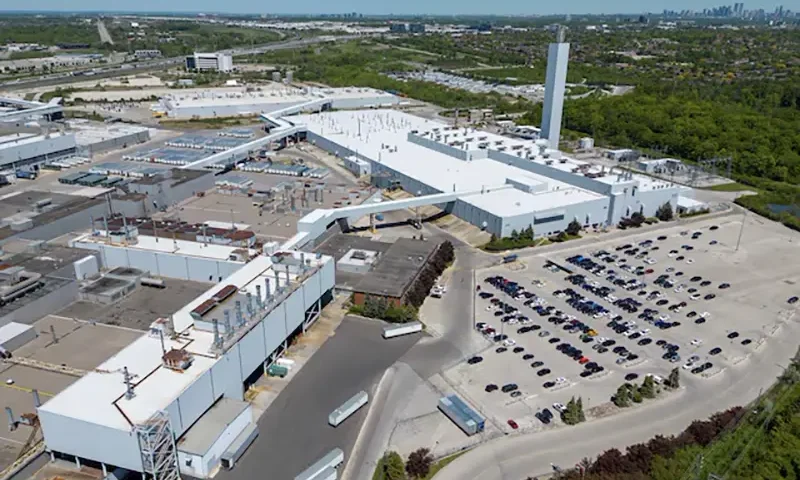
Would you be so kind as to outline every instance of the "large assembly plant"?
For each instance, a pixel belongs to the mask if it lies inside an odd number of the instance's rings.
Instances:
[[[676,212],[703,209],[691,188],[619,167],[579,159],[558,149],[569,46],[562,37],[550,47],[542,135],[511,136],[468,123],[416,116],[407,99],[374,89],[276,85],[262,90],[178,91],[161,96],[153,111],[169,120],[257,114],[252,125],[180,133],[130,124],[64,120],[58,98],[48,103],[0,97],[0,347],[10,432],[0,439],[0,469],[14,471],[39,454],[117,478],[133,472],[152,479],[208,478],[235,466],[249,446],[275,434],[259,428],[259,417],[280,402],[280,390],[289,389],[305,355],[341,335],[319,320],[330,311],[333,318],[351,298],[359,306],[376,297],[398,306],[413,295],[413,284],[435,260],[442,238],[429,236],[422,211],[454,219],[481,236],[508,237],[531,228],[536,239],[556,236],[574,222],[598,234],[637,213],[650,218],[667,203]],[[268,478],[338,478],[346,453],[338,449],[294,444],[294,454]],[[318,377],[313,395],[342,405],[329,415],[307,416],[326,428],[346,433],[346,419],[368,402],[366,386]],[[437,404],[469,434],[484,430],[483,418],[460,397],[447,394]],[[411,323],[407,331],[383,332],[386,338],[423,329]],[[352,347],[346,354],[357,359],[362,347]],[[408,230],[393,237],[391,225]],[[265,374],[276,381],[265,386]]]

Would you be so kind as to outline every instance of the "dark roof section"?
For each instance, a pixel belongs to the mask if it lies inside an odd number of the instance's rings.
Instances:
[[[403,296],[439,244],[433,241],[417,240],[400,238],[380,257],[371,271],[354,287],[354,291],[367,294],[400,298]]]

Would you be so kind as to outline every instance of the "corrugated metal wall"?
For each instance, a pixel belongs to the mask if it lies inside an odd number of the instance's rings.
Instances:
[[[143,471],[137,436],[131,432],[118,430],[40,410],[39,419],[46,436],[47,446],[50,450],[64,452],[84,458],[102,462],[135,471]]]

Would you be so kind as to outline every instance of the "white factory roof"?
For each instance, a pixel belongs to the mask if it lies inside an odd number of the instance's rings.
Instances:
[[[136,243],[129,243],[125,245],[114,243],[113,246],[127,248],[133,250],[139,250],[174,254],[178,255],[196,257],[227,261],[234,252],[241,249],[241,247],[191,241],[162,237],[158,237],[138,234]],[[98,229],[98,234],[94,236],[90,233],[82,235],[73,240],[73,244],[79,247],[79,243],[105,245],[110,244],[103,231]],[[253,255],[257,252],[251,249],[249,254]]]
[[[462,200],[500,216],[505,216],[547,210],[576,203],[603,198],[602,195],[487,158],[465,161],[435,150],[408,141],[408,134],[411,130],[426,131],[436,127],[443,128],[445,124],[392,110],[360,110],[331,112],[293,117],[306,124],[309,130],[434,188],[443,192],[462,191],[478,191],[487,188],[505,185],[508,178],[535,185],[545,184],[547,190],[533,194],[514,189],[507,189],[463,198]],[[490,141],[503,140],[508,147],[515,144],[532,145],[532,143],[508,138],[483,132],[476,132],[474,144],[477,150],[477,137],[486,135]]]
[[[131,430],[131,423],[144,422],[157,411],[166,408],[177,396],[215,363],[217,359],[201,356],[208,355],[208,350],[202,351],[201,344],[210,346],[214,339],[211,333],[192,330],[191,336],[181,337],[180,341],[165,339],[166,350],[183,348],[192,353],[196,353],[192,366],[184,372],[176,372],[162,366],[162,350],[159,338],[144,334],[125,348],[41,406],[41,410],[116,429]],[[125,366],[133,377],[132,382],[135,386],[135,396],[129,400],[125,398],[126,388],[122,372]]]
[[[160,337],[144,334],[112,357],[39,407],[43,411],[77,419],[111,428],[129,431],[133,424],[144,422],[158,411],[166,409],[177,397],[218,361],[210,352],[213,342],[213,333],[194,329],[190,311],[220,290],[222,284],[215,284],[209,290],[177,312],[173,317],[175,331],[181,333],[176,339],[164,338],[165,349],[183,349],[194,355],[192,366],[182,372],[177,372],[162,366],[162,351]],[[260,255],[223,281],[225,285],[233,285],[239,288],[241,293],[250,292],[255,295],[255,285],[260,283],[264,295],[264,276],[274,277],[273,264],[270,256]],[[121,371],[125,366],[133,377],[135,397],[129,399],[125,398],[126,388]],[[331,257],[324,257],[320,260],[310,254],[305,256],[314,267],[328,261]],[[284,273],[281,277],[283,286],[286,277]],[[299,260],[299,253],[291,252]],[[293,282],[298,278],[290,274]]]
[[[305,88],[283,87],[262,87],[263,91],[248,91],[244,88],[234,88],[199,90],[193,90],[187,93],[181,92],[168,95],[163,98],[176,107],[209,107],[227,105],[265,104],[303,102],[320,98],[339,99],[355,99],[359,98],[372,99],[390,99],[396,97],[391,94],[377,89],[352,87],[340,88]]]
[[[117,138],[140,133],[148,130],[149,128],[132,125],[121,124],[99,125],[86,122],[73,121],[68,123],[75,135],[76,141],[79,145],[89,145],[110,139]]]
[[[10,148],[17,147],[21,145],[30,144],[34,144],[42,141],[49,137],[50,138],[54,138],[69,135],[71,134],[64,134],[60,132],[51,132],[50,134],[44,135],[21,136],[16,139],[8,139],[7,141],[0,143],[0,149]]]

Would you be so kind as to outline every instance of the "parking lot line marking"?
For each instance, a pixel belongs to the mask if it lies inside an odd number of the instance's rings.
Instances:
[[[4,383],[3,385],[7,388],[18,390],[18,391],[22,391],[28,393],[32,393],[33,389],[12,384],[10,384]],[[39,394],[43,396],[49,397],[53,397],[56,395],[51,393],[39,390],[38,389]]]

